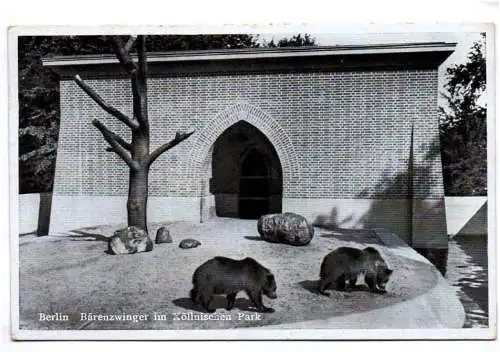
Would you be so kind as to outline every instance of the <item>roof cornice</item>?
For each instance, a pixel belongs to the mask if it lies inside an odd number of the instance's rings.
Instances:
[[[148,75],[152,77],[164,77],[186,75],[217,75],[268,73],[349,71],[372,70],[429,69],[436,69],[454,50],[457,43],[428,43],[342,46],[235,49],[147,53]],[[82,55],[80,56],[61,56],[42,59],[44,66],[53,70],[64,80],[78,74],[85,78],[126,78],[125,72],[114,55]]]
[[[456,43],[434,42],[429,43],[395,44],[363,45],[328,46],[310,47],[259,48],[243,49],[230,49],[183,51],[161,52],[151,52],[147,54],[149,63],[176,62],[197,61],[228,60],[265,59],[312,57],[350,55],[362,55],[408,53],[445,52],[451,52],[455,49]],[[42,59],[44,66],[48,67],[67,66],[74,66],[115,64],[119,63],[117,59],[114,55],[93,55],[61,56],[47,57]]]

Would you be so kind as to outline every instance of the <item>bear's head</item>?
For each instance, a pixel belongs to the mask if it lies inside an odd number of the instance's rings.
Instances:
[[[384,292],[386,291],[386,286],[390,278],[393,271],[386,266],[379,266],[377,269],[377,274],[376,283],[379,289]]]
[[[272,299],[273,299],[277,298],[276,291],[277,288],[275,280],[274,275],[270,273],[269,272],[266,276],[264,284],[262,288],[263,293],[268,297]]]

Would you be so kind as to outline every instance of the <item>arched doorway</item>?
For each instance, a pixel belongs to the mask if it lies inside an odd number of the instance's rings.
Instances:
[[[210,184],[210,191],[215,197],[215,206],[217,216],[242,218],[247,219],[258,219],[262,214],[281,212],[282,204],[282,173],[280,161],[273,146],[264,134],[250,124],[244,121],[239,121],[221,134],[214,144],[212,160],[212,178]]]

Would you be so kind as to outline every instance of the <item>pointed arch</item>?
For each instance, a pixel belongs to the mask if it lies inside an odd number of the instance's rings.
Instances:
[[[187,170],[191,179],[198,179],[202,178],[206,175],[207,159],[213,145],[219,136],[227,129],[239,121],[243,120],[260,130],[268,139],[274,147],[281,163],[283,178],[283,197],[288,194],[290,184],[300,182],[299,164],[293,143],[280,124],[269,115],[260,109],[248,103],[236,103],[217,114],[214,119],[209,122],[200,130],[195,133],[191,138],[193,149],[191,150],[189,160],[187,164]],[[202,192],[200,184],[198,192]]]

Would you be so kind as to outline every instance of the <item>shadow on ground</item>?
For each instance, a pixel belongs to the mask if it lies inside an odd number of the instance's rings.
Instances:
[[[373,231],[369,230],[351,229],[338,228],[336,229],[329,229],[329,232],[321,231],[320,229],[318,236],[324,238],[331,239],[335,239],[343,241],[354,242],[362,244],[367,246],[368,245],[376,244],[381,245],[383,244],[378,237]]]
[[[155,245],[153,252],[128,255],[107,255],[102,252],[106,246],[103,240],[117,229],[110,226],[70,234],[86,236],[97,239],[92,241],[79,240],[72,237],[51,236],[29,240],[19,249],[20,263],[20,329],[78,329],[82,324],[79,314],[83,312],[93,312],[97,314],[142,313],[163,312],[169,316],[175,313],[190,312],[199,313],[186,296],[192,286],[191,280],[194,270],[205,261],[218,255],[239,259],[250,256],[272,271],[276,278],[278,298],[274,300],[263,297],[265,305],[277,310],[271,314],[264,314],[261,321],[237,320],[237,310],[252,311],[252,305],[244,293],[237,299],[235,317],[232,321],[149,321],[138,324],[131,322],[95,321],[84,327],[88,329],[175,329],[219,329],[269,325],[327,318],[378,309],[404,301],[426,293],[437,284],[437,275],[428,264],[401,257],[388,252],[391,261],[398,269],[389,285],[391,295],[377,295],[362,291],[328,297],[320,296],[311,292],[318,277],[322,259],[332,249],[345,245],[362,247],[371,239],[361,237],[367,231],[352,232],[344,237],[339,236],[329,237],[317,236],[308,246],[298,247],[246,239],[257,236],[255,221],[228,219],[217,219],[201,224],[185,223],[165,224],[174,238],[191,237],[203,243],[197,250],[184,250],[173,244]],[[70,321],[39,321],[38,312],[64,312],[70,315]],[[225,296],[214,300],[219,314],[225,313]]]
[[[255,241],[263,241],[263,239],[259,236],[244,236],[245,239]]]
[[[346,290],[340,291],[342,290],[333,290],[329,288],[326,289],[327,292],[335,294],[336,293],[341,295],[346,293],[355,292],[370,292],[370,290],[368,286],[363,284],[357,284],[357,285]],[[313,294],[320,296],[321,295],[318,290],[319,282],[321,281],[317,280],[306,280],[298,283],[301,287]]]
[[[94,240],[106,242],[108,242],[110,238],[99,233],[94,232],[90,232],[82,230],[72,230],[71,232],[76,234],[77,235],[69,234],[66,236],[69,238],[85,241]],[[96,228],[92,228],[93,230]]]

